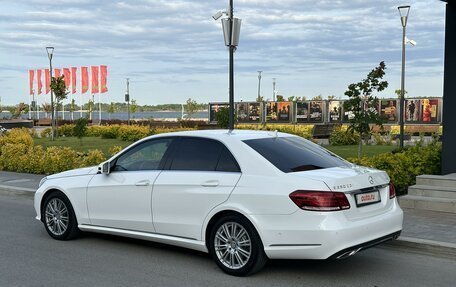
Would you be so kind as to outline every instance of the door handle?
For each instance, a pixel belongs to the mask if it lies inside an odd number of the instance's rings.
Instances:
[[[204,187],[215,187],[219,185],[219,181],[217,180],[208,180],[210,181],[206,181],[201,184]]]
[[[136,182],[135,185],[138,186],[147,186],[151,183],[150,182],[149,180],[141,180],[143,181]]]

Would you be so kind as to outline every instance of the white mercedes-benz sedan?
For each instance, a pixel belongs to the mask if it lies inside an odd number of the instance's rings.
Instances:
[[[68,171],[48,176],[42,180],[35,196],[36,218],[41,221],[50,236],[59,240],[67,240],[76,237],[80,231],[97,232],[149,240],[193,249],[210,253],[218,266],[226,273],[241,276],[253,273],[261,269],[268,259],[340,259],[353,255],[361,250],[398,237],[402,229],[403,213],[396,200],[394,186],[384,171],[353,165],[314,143],[297,136],[277,132],[234,130],[208,130],[170,133],[147,137],[131,145],[99,166]]]

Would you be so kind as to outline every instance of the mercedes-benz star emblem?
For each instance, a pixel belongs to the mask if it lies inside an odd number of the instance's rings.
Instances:
[[[370,176],[369,175],[368,180],[370,184],[374,184],[374,180],[372,176]]]

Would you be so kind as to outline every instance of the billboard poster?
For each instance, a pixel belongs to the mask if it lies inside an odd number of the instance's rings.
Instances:
[[[266,105],[266,121],[277,121],[277,103],[275,102],[267,102]]]
[[[340,101],[330,101],[329,104],[329,121],[332,122],[340,122],[342,118],[342,102]]]
[[[308,122],[309,109],[309,105],[308,102],[297,102],[296,105],[296,121],[299,122]]]
[[[249,108],[248,103],[237,103],[236,106],[236,113],[238,122],[248,122],[249,120],[248,114],[249,110]]]
[[[405,100],[405,121],[408,122],[419,122],[420,120],[420,100],[412,99],[409,99]]]
[[[438,99],[422,99],[420,105],[421,103],[421,121],[425,123],[433,123],[438,122]]]
[[[224,107],[225,108],[229,108],[229,104],[227,103],[211,103],[209,106],[209,121],[212,122],[216,122],[216,114],[220,109],[220,108]]]
[[[398,117],[397,100],[393,99],[388,99],[390,100],[381,100],[381,112],[380,116],[385,120],[388,122],[396,122],[398,121]]]
[[[249,103],[248,106],[248,111],[249,121],[252,122],[260,122],[261,120],[261,104],[259,103]]]
[[[278,121],[283,122],[290,122],[291,118],[291,102],[279,102],[278,104],[277,102],[278,112]]]
[[[322,122],[323,120],[323,101],[311,101],[310,104],[310,116],[309,121],[312,122]]]

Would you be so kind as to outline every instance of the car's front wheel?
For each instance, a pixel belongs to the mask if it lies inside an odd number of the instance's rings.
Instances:
[[[49,235],[55,239],[60,240],[68,240],[74,238],[79,235],[79,231],[76,217],[74,211],[70,202],[67,197],[63,194],[59,192],[54,192],[46,198],[43,206],[42,217],[45,228]]]
[[[260,238],[257,232],[251,223],[243,217],[235,215],[220,218],[214,225],[211,231],[209,245],[210,252],[217,265],[225,272],[231,275],[242,276],[252,274],[258,271],[265,265],[267,258]]]

